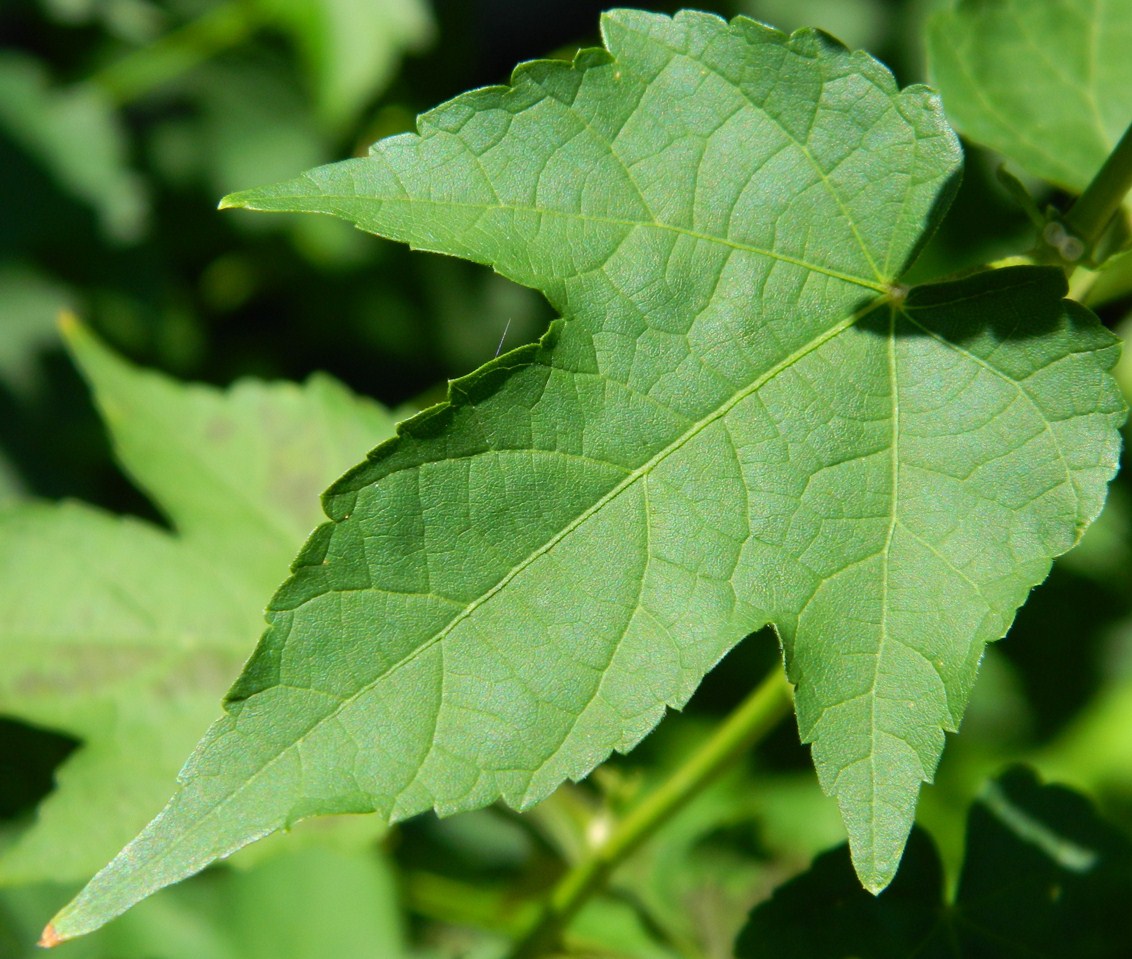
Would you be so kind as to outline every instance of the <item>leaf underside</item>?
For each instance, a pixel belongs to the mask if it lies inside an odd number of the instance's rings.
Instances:
[[[1085,310],[1061,301],[1065,283],[1055,271],[1018,268],[909,293],[893,285],[942,214],[958,174],[959,148],[930,90],[898,88],[882,65],[811,30],[789,37],[749,20],[617,11],[602,18],[605,49],[519,67],[509,87],[473,91],[421,117],[418,133],[376,143],[369,157],[318,169],[289,183],[233,196],[224,205],[330,213],[412,246],[470,258],[545,293],[561,316],[540,343],[500,357],[451,386],[449,402],[418,415],[326,493],[326,515],[270,606],[269,628],[165,811],[58,916],[52,933],[70,938],[251,840],[313,813],[375,811],[395,820],[432,807],[445,814],[502,799],[521,808],[639,741],[739,639],[769,622],[779,630],[800,722],[824,787],[839,799],[861,882],[877,891],[894,875],[922,781],[931,778],[947,731],[958,725],[984,644],[1002,636],[1026,593],[1099,511],[1116,459],[1122,403],[1109,374],[1116,343]]]

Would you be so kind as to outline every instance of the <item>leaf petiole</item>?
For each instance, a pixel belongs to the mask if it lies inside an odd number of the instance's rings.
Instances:
[[[1132,188],[1132,125],[1130,125],[1093,179],[1065,216],[1063,225],[1083,242],[1086,251],[1092,251],[1101,238],[1113,217],[1120,208],[1126,196]]]
[[[554,948],[561,934],[589,898],[599,891],[616,868],[715,778],[766,736],[792,708],[792,689],[781,667],[777,665],[760,684],[716,730],[710,738],[677,769],[674,774],[615,825],[606,839],[563,876],[546,901],[539,918],[511,952],[509,959],[535,959]]]

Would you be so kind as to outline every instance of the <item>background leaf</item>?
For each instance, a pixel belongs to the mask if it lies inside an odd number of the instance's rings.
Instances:
[[[821,855],[808,872],[780,888],[772,899],[756,908],[736,947],[737,958],[832,959],[855,954],[884,959],[938,956],[998,956],[1007,959],[1057,959],[1064,956],[1103,959],[1119,954],[1127,944],[1127,921],[1122,905],[1132,893],[1132,843],[1100,817],[1083,796],[1063,786],[1041,785],[1032,771],[1018,767],[989,782],[969,813],[965,858],[955,902],[946,902],[939,857],[926,832],[913,831],[900,873],[892,886],[876,899],[857,887],[845,846]],[[820,914],[821,923],[806,919]]]
[[[936,15],[928,32],[931,77],[941,92],[949,118],[966,137],[993,148],[1021,166],[1028,173],[1077,193],[1085,187],[1126,129],[1132,117],[1132,61],[1127,55],[1132,39],[1132,6],[1123,0],[961,0],[954,9]]]
[[[7,390],[16,393],[30,390],[36,378],[36,366],[42,352],[57,342],[57,320],[60,312],[69,305],[72,293],[31,267],[12,264],[0,269],[0,321],[4,334],[0,341],[0,379]]]
[[[0,514],[0,643],[6,666],[0,681],[0,712],[85,740],[58,772],[58,789],[41,805],[37,820],[0,859],[0,880],[8,883],[81,878],[137,830],[166,795],[187,750],[214,716],[217,703],[260,628],[262,602],[318,516],[317,492],[363,450],[392,432],[387,413],[322,376],[302,387],[243,381],[224,393],[204,386],[183,386],[120,361],[77,326],[70,326],[71,349],[94,387],[121,461],[174,522],[175,534],[135,519],[112,516],[80,503],[14,505]]]

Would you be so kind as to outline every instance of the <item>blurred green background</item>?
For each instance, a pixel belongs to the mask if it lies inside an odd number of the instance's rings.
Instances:
[[[58,311],[73,309],[121,355],[180,378],[225,384],[240,376],[299,379],[321,369],[393,408],[413,408],[440,398],[446,381],[539,334],[550,317],[543,298],[481,268],[379,241],[329,219],[215,211],[222,194],[292,176],[316,164],[359,154],[376,138],[410,129],[416,114],[468,88],[505,81],[514,64],[595,44],[601,4],[587,0],[164,0],[5,0],[0,7],[0,509],[30,499],[72,498],[162,521],[117,469],[86,389],[59,346]],[[604,816],[661,774],[775,661],[774,641],[765,635],[742,645],[709,677],[688,710],[583,786],[568,786],[526,820],[495,809],[441,823],[427,816],[376,838],[374,829],[335,831],[331,841],[251,857],[244,869],[219,869],[149,902],[128,919],[66,952],[106,957],[493,955],[538,892]],[[1111,818],[1132,826],[1132,583],[1127,482],[1119,479],[1104,517],[1026,606],[1009,638],[989,652],[962,736],[950,742],[936,785],[925,790],[920,816],[956,864],[965,807],[984,778],[1018,757],[1089,792]],[[835,808],[819,794],[794,728],[788,723],[748,766],[722,782],[626,868],[611,896],[594,904],[578,921],[580,942],[620,942],[623,955],[725,955],[748,907],[841,835]],[[815,24],[889,63],[902,85],[926,79],[921,26],[939,0],[740,0],[695,5],[728,16],[745,13],[786,29]],[[1029,247],[1029,222],[996,182],[997,158],[974,149],[952,214],[915,269],[919,280],[947,274]],[[0,847],[29,822],[72,741],[0,716]],[[39,926],[70,890],[35,886],[0,889],[0,959],[29,955]],[[1116,328],[1130,308],[1126,294],[1093,305]],[[679,3],[637,4],[671,13]]]

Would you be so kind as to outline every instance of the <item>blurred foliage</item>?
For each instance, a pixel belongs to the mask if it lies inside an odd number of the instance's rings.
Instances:
[[[1063,787],[1042,785],[1030,770],[1018,766],[987,783],[969,813],[964,864],[955,898],[945,897],[940,861],[929,837],[917,829],[911,837],[898,877],[883,897],[873,897],[858,886],[845,847],[823,854],[806,874],[786,884],[754,911],[735,948],[740,959],[837,959],[849,955],[896,959],[962,956],[974,959],[1110,959],[1127,947],[1127,918],[1123,907],[1132,891],[1132,843],[1103,820],[1080,795]],[[810,919],[816,911],[824,920],[818,924]]]
[[[131,838],[159,804],[262,629],[262,606],[319,517],[318,493],[394,429],[388,412],[321,373],[300,384],[239,381],[226,391],[186,384],[123,363],[69,318],[64,325],[70,353],[94,392],[119,462],[173,529],[106,514],[79,502],[22,502],[0,512],[0,635],[0,712],[81,739],[81,746],[55,770],[55,788],[38,806],[35,817],[0,855],[0,885],[84,880]]]
[[[61,308],[72,308],[121,355],[179,377],[226,385],[242,375],[299,380],[320,369],[395,409],[424,405],[439,397],[445,379],[466,373],[496,353],[537,337],[550,317],[542,298],[472,265],[371,240],[334,220],[215,212],[223,193],[282,179],[322,162],[361,153],[373,139],[411,128],[415,114],[473,86],[503,82],[517,61],[563,55],[594,41],[601,2],[570,0],[6,0],[0,7],[0,504],[69,497],[162,522],[118,471],[83,384],[61,351],[54,324]],[[624,806],[678,762],[778,655],[772,637],[742,643],[710,676],[683,714],[672,716],[630,757],[616,760],[585,784],[565,787],[528,817],[490,810],[444,821],[425,816],[392,830],[378,852],[370,829],[326,844],[282,842],[243,867],[223,867],[168,891],[69,952],[93,957],[366,956],[413,956],[500,956],[505,938],[529,920],[534,901]],[[924,792],[919,820],[933,835],[952,886],[962,861],[965,811],[986,779],[1016,759],[1086,791],[1119,828],[1132,828],[1132,635],[1131,492],[1120,478],[1107,512],[1023,610],[1009,637],[989,651],[961,734],[950,741],[935,784]],[[794,728],[788,724],[747,764],[716,784],[618,873],[608,895],[587,906],[567,943],[591,954],[726,959],[751,907],[842,837],[835,807],[821,795]],[[698,8],[751,15],[786,29],[812,23],[881,57],[905,84],[925,79],[923,25],[940,0],[706,0]],[[997,180],[997,157],[974,149],[953,211],[916,266],[915,280],[955,273],[1031,245],[1031,223]],[[19,841],[76,741],[60,731],[30,726],[0,717],[0,851]],[[38,927],[71,889],[24,885],[0,890],[0,959],[31,955]],[[1111,326],[1128,322],[1130,268],[1107,275],[1092,291],[1093,304]],[[1065,198],[1028,182],[1041,204]],[[1126,360],[1121,382],[1132,393],[1132,362]],[[671,13],[681,3],[636,3]]]

